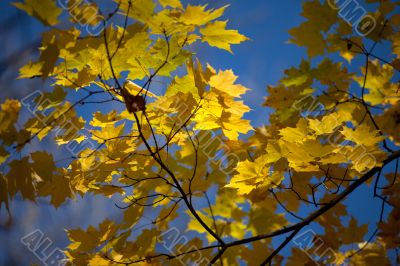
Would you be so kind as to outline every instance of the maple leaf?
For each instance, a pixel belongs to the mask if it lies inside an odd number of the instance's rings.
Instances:
[[[182,2],[181,4],[180,0],[159,0],[160,4],[164,7],[169,6],[173,8],[178,8],[183,9]]]
[[[383,140],[384,138],[385,137],[381,136],[377,130],[372,130],[369,126],[365,125],[361,125],[352,130],[351,128],[345,127],[341,130],[341,132],[345,137],[348,140],[353,141],[357,144],[359,145],[372,146]]]
[[[248,38],[241,34],[236,30],[225,30],[227,21],[217,21],[206,25],[205,27],[200,29],[200,32],[203,36],[202,41],[207,43],[212,46],[220,48],[228,51],[231,53],[233,53],[231,49],[231,44],[238,44],[244,41],[248,40]]]
[[[25,12],[41,21],[44,25],[53,26],[59,23],[58,18],[62,11],[56,4],[53,0],[26,0],[22,3],[18,2],[14,2],[13,5],[20,9],[25,11]]]
[[[209,9],[211,10],[206,10],[204,9],[208,6],[207,5],[199,6],[194,6],[188,5],[185,10],[185,11],[180,18],[180,21],[185,24],[192,25],[196,25],[200,26],[208,23],[209,22],[218,18],[223,14],[228,5],[217,9],[215,10]]]

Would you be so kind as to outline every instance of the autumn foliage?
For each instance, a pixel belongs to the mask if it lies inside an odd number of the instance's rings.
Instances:
[[[111,199],[122,198],[116,205],[123,213],[123,220],[106,220],[85,229],[70,228],[67,232],[70,242],[64,253],[71,265],[207,265],[282,265],[389,265],[399,259],[396,251],[400,245],[400,179],[398,173],[400,150],[400,96],[398,80],[400,68],[400,24],[399,3],[395,1],[369,0],[365,2],[375,10],[369,14],[377,24],[364,37],[340,16],[332,1],[304,1],[302,14],[304,22],[289,31],[292,43],[306,48],[308,56],[298,66],[287,69],[278,84],[268,86],[264,105],[272,110],[263,127],[256,128],[242,116],[251,110],[244,102],[248,88],[237,83],[233,69],[222,70],[198,60],[191,47],[200,42],[232,53],[232,45],[249,40],[236,30],[230,29],[228,21],[222,17],[227,5],[216,9],[182,3],[178,0],[115,0],[107,12],[93,1],[65,1],[64,7],[52,0],[27,0],[13,4],[51,28],[43,34],[39,58],[20,68],[19,78],[37,78],[51,81],[51,88],[45,92],[34,92],[23,99],[8,99],[0,107],[0,159],[2,164],[0,176],[0,203],[12,215],[9,202],[18,194],[30,202],[44,196],[56,207],[77,196],[100,195]],[[366,186],[383,206],[376,216],[375,232],[355,218],[342,201],[361,186]],[[319,228],[305,247],[298,239],[310,226],[319,224]],[[66,158],[55,158],[45,144],[52,141],[65,151]],[[155,93],[156,80],[161,77],[167,82],[162,93]],[[386,55],[375,54],[377,46],[385,46],[391,52]],[[26,120],[18,115],[24,107],[34,114]],[[40,151],[29,149],[32,142],[44,143]],[[61,23],[61,13],[70,20]],[[150,212],[152,221],[145,219]],[[188,241],[179,241],[182,235]]]

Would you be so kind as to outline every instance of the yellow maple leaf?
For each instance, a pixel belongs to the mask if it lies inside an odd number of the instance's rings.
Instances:
[[[392,79],[394,75],[394,71],[393,67],[387,64],[380,64],[379,60],[369,61],[367,76],[366,77],[365,88],[367,89],[368,93],[365,94],[364,99],[374,105],[383,104],[394,104],[399,101],[398,84],[393,83]],[[361,86],[365,85],[364,84],[364,75],[366,75],[366,71],[365,67],[362,67],[362,75],[354,78],[357,83]]]
[[[237,189],[238,195],[244,195],[249,193],[253,190],[260,186],[274,186],[280,184],[284,177],[278,170],[272,173],[270,171],[270,167],[267,163],[268,155],[262,155],[254,161],[244,160],[246,161],[239,162],[236,168],[237,174],[232,177],[229,183],[225,187]]]
[[[42,68],[44,64],[44,62],[30,62],[20,68],[19,70],[19,74],[18,79],[29,78],[37,77],[42,75]]]
[[[198,98],[198,90],[195,85],[195,83],[194,76],[189,73],[189,74],[182,77],[175,77],[173,81],[168,88],[165,95],[168,96],[174,95],[178,93],[179,92],[186,93],[190,93],[194,96],[192,97]]]
[[[314,137],[309,135],[309,131],[306,120],[304,119],[300,119],[295,128],[289,127],[284,128],[279,131],[282,137],[281,139],[286,141],[289,142],[303,142],[307,139],[314,138]]]
[[[341,132],[345,137],[346,139],[354,142],[358,145],[373,146],[382,141],[385,137],[380,135],[378,131],[376,130],[370,129],[372,128],[365,124],[363,124],[353,129],[346,127],[344,127],[341,131]]]
[[[58,17],[63,11],[57,6],[55,1],[51,0],[25,0],[25,3],[13,3],[13,5],[38,19],[44,24],[49,26],[53,26],[58,24]]]
[[[231,53],[233,53],[231,49],[231,44],[238,44],[249,39],[245,36],[241,34],[236,30],[229,30],[225,29],[226,27],[227,21],[216,21],[211,23],[200,29],[200,32],[203,36],[201,41],[206,42],[211,46],[216,47],[229,51]]]
[[[307,21],[297,27],[288,31],[293,37],[289,42],[293,43],[298,45],[307,47],[307,53],[309,57],[313,57],[324,54],[325,49],[326,47],[326,43],[321,32],[317,29],[314,29],[314,23]]]
[[[156,5],[157,4],[152,1],[146,0],[114,0],[114,2],[118,3],[120,9],[124,10],[125,12],[129,10],[129,16],[142,22],[147,22],[153,14],[155,9]]]
[[[196,6],[188,5],[185,11],[180,18],[180,21],[185,24],[190,25],[195,25],[199,26],[204,25],[211,21],[220,17],[224,12],[224,10],[229,6],[227,5],[225,6],[215,10],[211,9],[210,10],[206,10],[204,9],[208,6],[206,5],[200,6]]]
[[[181,0],[159,0],[160,4],[164,7],[171,6],[169,7],[183,9],[183,7],[180,1]]]
[[[238,97],[243,94],[248,90],[247,88],[243,86],[238,84],[234,84],[237,79],[237,76],[235,76],[232,70],[228,70],[222,71],[220,70],[217,74],[211,77],[209,83],[210,86],[215,88],[220,91],[224,92],[234,97]]]
[[[144,89],[140,86],[133,82],[129,80],[128,80],[124,83],[124,87],[131,95],[136,96],[140,94],[141,95],[146,95],[152,97],[157,97],[155,94],[145,89]]]
[[[221,118],[222,122],[222,128],[224,135],[230,139],[231,140],[238,140],[239,133],[245,134],[251,130],[253,129],[251,125],[249,120],[245,120],[241,118],[241,114],[240,116],[234,115],[231,114],[227,115],[229,113],[224,112]]]

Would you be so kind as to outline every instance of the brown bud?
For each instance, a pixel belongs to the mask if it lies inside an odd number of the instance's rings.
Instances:
[[[134,113],[138,111],[144,111],[146,106],[146,104],[145,99],[143,95],[139,95],[135,96],[132,95],[124,88],[121,89],[121,94],[124,99],[127,110],[131,113]]]

